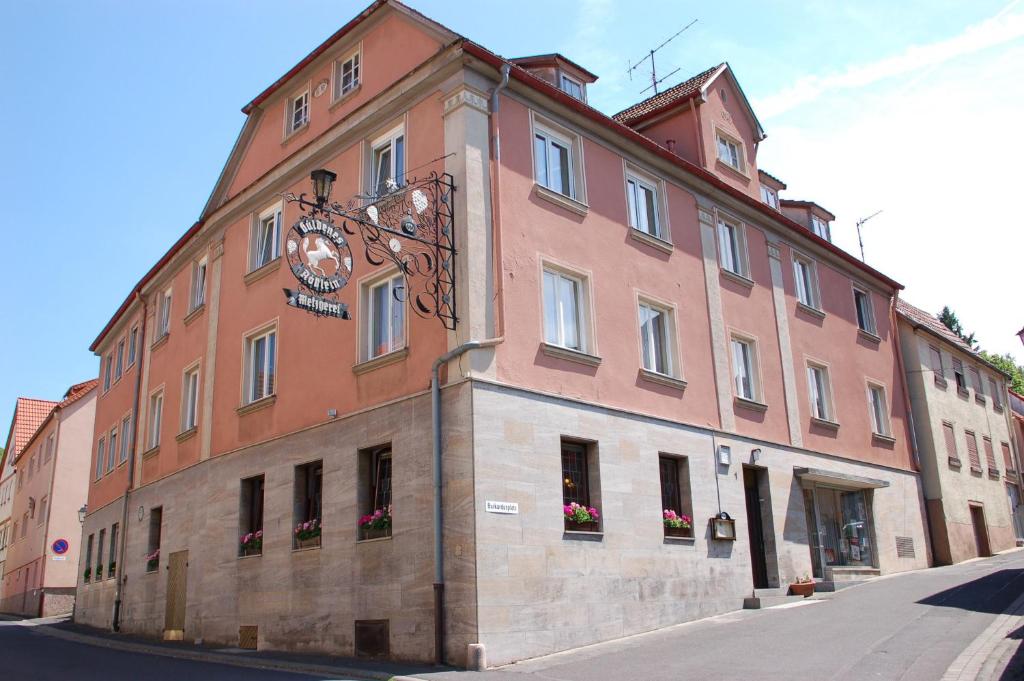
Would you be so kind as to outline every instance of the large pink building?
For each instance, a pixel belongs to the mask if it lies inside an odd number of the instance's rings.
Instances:
[[[79,582],[78,621],[153,635],[273,648],[430,660],[440,651],[455,664],[501,663],[618,637],[737,608],[747,598],[783,594],[791,581],[812,574],[822,586],[928,565],[929,549],[894,311],[900,285],[830,243],[830,212],[812,202],[780,199],[785,184],[757,167],[757,152],[766,136],[729,65],[722,64],[611,117],[586,104],[597,77],[560,54],[504,59],[393,0],[375,2],[245,107],[246,123],[200,218],[135,287],[91,347],[102,360],[86,538],[121,527],[117,573]],[[408,292],[424,291],[421,271],[399,268],[364,243],[382,216],[408,205],[412,229],[436,208],[453,230],[452,297],[442,290],[424,310]],[[351,231],[333,246],[292,238],[305,208],[281,195],[309,193],[311,170],[336,172],[332,198],[349,207]],[[474,340],[481,343],[441,366],[443,570],[433,555],[431,368],[436,359]],[[337,294],[350,319],[318,318],[290,305],[280,289],[295,289],[303,266],[349,281]],[[450,174],[455,191],[425,198],[412,176]],[[572,502],[597,511],[597,518],[564,517]],[[398,222],[387,248],[402,254]]]

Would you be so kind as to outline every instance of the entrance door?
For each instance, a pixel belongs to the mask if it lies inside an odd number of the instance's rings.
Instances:
[[[758,476],[765,473],[760,470],[744,467],[744,481],[749,541],[751,556],[754,588],[768,588],[767,565],[764,539],[761,500],[758,487]]]
[[[977,552],[978,556],[983,557],[992,555],[990,550],[984,513],[982,505],[971,503],[970,507],[972,523],[974,531]]]
[[[168,564],[168,574],[166,600],[164,640],[182,640],[184,632],[186,601],[188,550],[170,553]]]

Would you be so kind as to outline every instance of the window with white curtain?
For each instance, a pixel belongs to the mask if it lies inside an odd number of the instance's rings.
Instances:
[[[811,260],[801,255],[794,255],[793,261],[796,296],[799,302],[808,307],[820,310],[820,300],[817,277],[817,273],[815,265]]]
[[[245,342],[245,355],[246,363],[245,386],[243,398],[243,404],[249,404],[274,394],[276,383],[276,328],[257,333],[247,338]]]
[[[868,392],[869,408],[871,413],[873,433],[887,437],[891,435],[888,413],[888,409],[885,388],[878,384],[868,384]]]
[[[645,370],[667,375],[673,375],[670,326],[671,322],[671,315],[667,309],[645,302],[639,302],[639,318],[641,339],[642,365]]]
[[[717,143],[718,157],[722,162],[736,170],[743,172],[743,159],[741,146],[738,142],[719,133],[717,136]]]
[[[742,228],[739,224],[723,219],[718,220],[718,233],[720,264],[723,269],[744,277],[748,277],[748,269],[745,236]]]
[[[734,385],[735,395],[741,398],[754,401],[759,399],[760,388],[757,373],[757,360],[753,341],[743,338],[733,337],[731,342]]]
[[[265,210],[258,215],[253,228],[250,246],[249,271],[253,271],[268,264],[280,256],[280,249],[282,212],[279,204]]]
[[[544,332],[546,343],[585,352],[585,336],[583,328],[582,305],[582,280],[565,273],[551,269],[545,269],[543,275]]]
[[[199,367],[193,367],[185,372],[183,377],[182,398],[182,412],[181,431],[186,432],[196,427],[198,418],[199,373]]]
[[[404,128],[400,126],[373,141],[371,147],[372,189],[373,195],[380,196],[388,194],[404,184],[405,176],[405,149]]]
[[[163,396],[162,390],[151,395],[149,402],[147,444],[147,449],[152,449],[160,445],[162,420]]]
[[[626,180],[628,216],[630,226],[639,231],[663,239],[659,218],[658,199],[658,191],[655,183],[640,177],[632,173],[627,173]]]
[[[172,288],[168,287],[161,295],[159,302],[158,309],[157,338],[161,338],[169,333],[171,317],[172,299]]]
[[[405,348],[405,306],[404,277],[400,273],[369,285],[366,290],[364,302],[368,315],[365,331],[367,335],[366,345],[367,351],[364,359],[369,360]]]
[[[835,421],[831,398],[831,391],[828,370],[825,366],[809,363],[807,367],[807,376],[809,391],[809,397],[811,414],[814,418],[825,421]]]

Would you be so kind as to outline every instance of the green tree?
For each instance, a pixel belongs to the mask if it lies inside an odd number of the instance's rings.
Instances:
[[[1024,395],[1024,366],[1018,364],[1013,356],[1009,353],[1002,355],[982,351],[979,353],[982,358],[1006,372],[1012,377],[1010,381],[1010,387],[1014,392]]]
[[[960,338],[973,349],[976,349],[977,343],[974,333],[966,334],[955,312],[948,306],[944,306],[938,317],[939,321]]]

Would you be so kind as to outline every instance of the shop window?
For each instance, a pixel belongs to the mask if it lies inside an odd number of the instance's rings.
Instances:
[[[264,500],[265,476],[260,475],[241,480],[239,541],[239,555],[262,555],[263,533]]]
[[[601,526],[599,469],[597,447],[595,443],[585,443],[562,439],[561,447],[563,506],[566,530],[598,531]]]
[[[159,563],[161,543],[162,525],[162,507],[155,507],[150,510],[150,516],[148,536],[148,548],[146,558],[146,572],[154,572],[158,569]]]
[[[321,545],[322,489],[323,466],[320,460],[295,467],[294,492],[294,518],[293,545],[295,549]]]
[[[662,520],[665,536],[676,536],[693,537],[693,513],[688,458],[665,455],[659,455],[659,465],[661,492]]]

